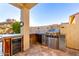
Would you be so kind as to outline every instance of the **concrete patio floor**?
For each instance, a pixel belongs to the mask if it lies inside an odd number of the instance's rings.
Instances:
[[[34,45],[29,49],[26,51],[15,54],[14,56],[71,56],[72,54],[69,53],[64,51],[61,51],[61,50],[51,49],[51,48],[46,47],[39,44]],[[73,55],[74,55],[74,54]]]
[[[79,56],[79,51],[70,49],[67,48],[65,51],[53,49],[47,47],[39,44],[34,44],[36,45],[32,45],[31,48],[30,48],[27,50],[23,52],[20,52],[12,56]],[[0,42],[0,56],[3,56],[2,49],[2,42]]]

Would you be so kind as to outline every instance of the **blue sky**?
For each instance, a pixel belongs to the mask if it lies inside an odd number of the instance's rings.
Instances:
[[[30,10],[30,26],[38,26],[47,25],[61,23],[68,22],[69,20],[69,16],[75,13],[79,12],[79,4],[77,3],[44,3],[42,4],[38,4]],[[13,18],[17,20],[20,20],[20,10],[17,8],[8,4],[2,4],[1,2],[0,7],[0,22],[2,22],[9,18]]]
[[[20,20],[20,10],[17,8],[9,4],[6,3],[2,4],[4,3],[0,3],[0,22],[3,22],[7,20],[5,19],[9,19],[8,18]]]

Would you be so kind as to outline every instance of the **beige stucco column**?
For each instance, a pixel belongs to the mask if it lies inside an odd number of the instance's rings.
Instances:
[[[24,51],[28,49],[29,47],[29,43],[30,45],[29,40],[29,10],[27,8],[23,8],[22,10],[21,8],[21,19],[24,23],[24,25],[21,29],[21,35],[22,33],[24,37],[23,42],[23,49]]]

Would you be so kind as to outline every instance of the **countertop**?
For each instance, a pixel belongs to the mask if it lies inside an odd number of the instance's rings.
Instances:
[[[0,38],[11,37],[19,37],[23,35],[19,34],[0,34]]]

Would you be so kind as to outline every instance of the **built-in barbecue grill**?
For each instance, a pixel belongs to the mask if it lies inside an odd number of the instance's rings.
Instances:
[[[48,30],[48,32],[46,34],[47,40],[47,44],[49,48],[53,48],[58,49],[59,47],[59,42],[60,30],[58,29],[52,29]]]

